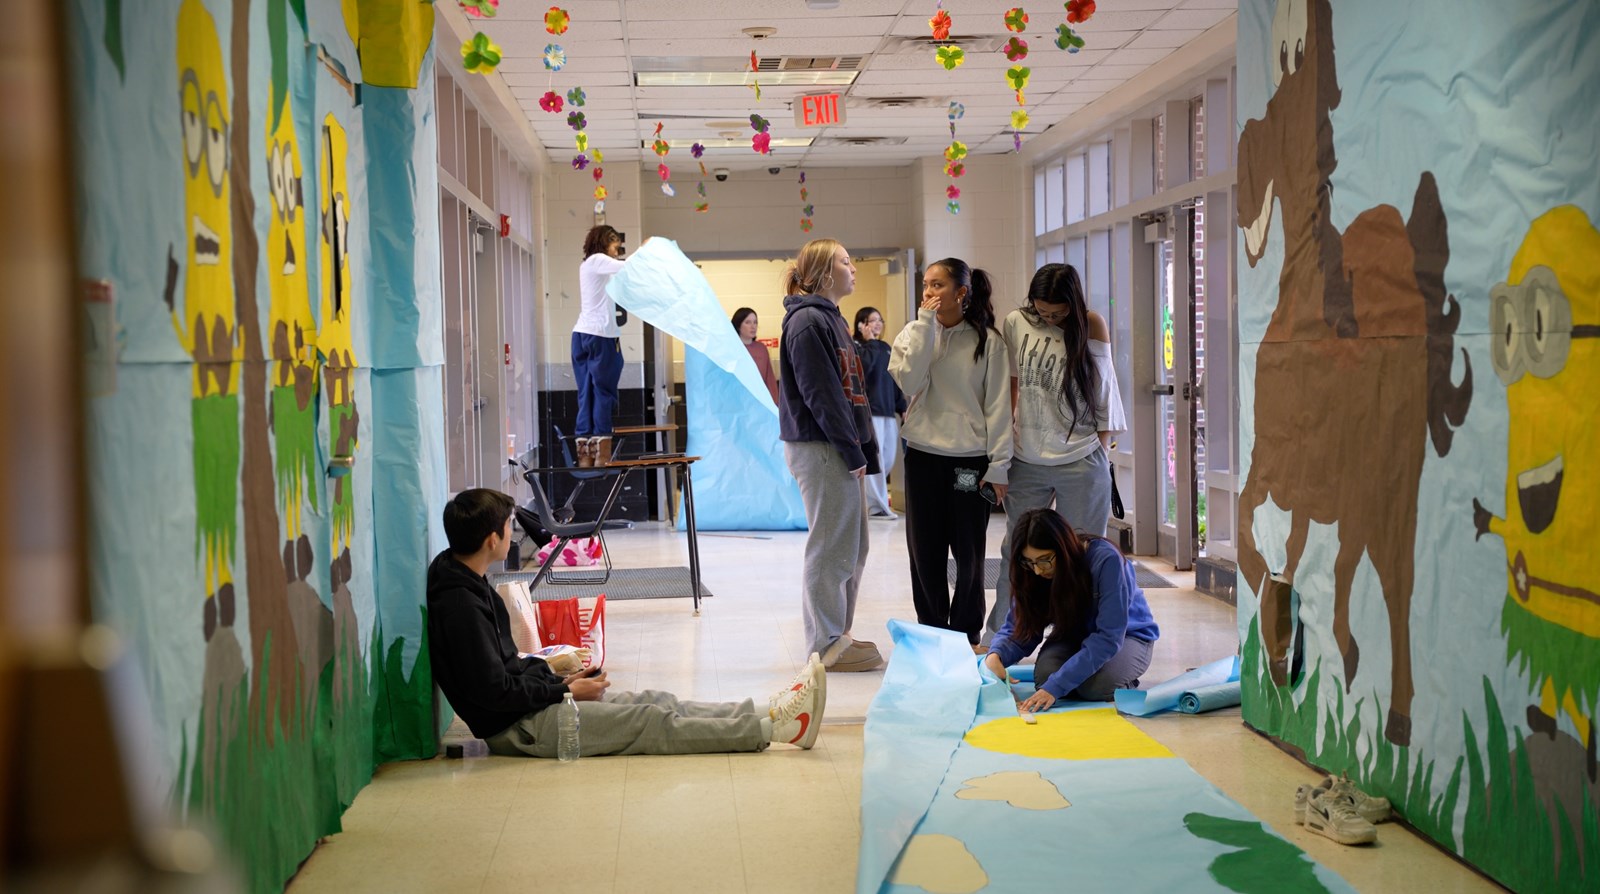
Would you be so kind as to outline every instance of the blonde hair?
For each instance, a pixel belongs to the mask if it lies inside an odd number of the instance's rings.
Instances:
[[[821,290],[832,286],[831,272],[836,253],[843,246],[838,241],[830,238],[819,238],[806,243],[799,251],[796,260],[788,265],[782,280],[786,296],[801,294],[817,294]]]

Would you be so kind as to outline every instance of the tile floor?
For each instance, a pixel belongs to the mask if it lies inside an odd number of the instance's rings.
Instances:
[[[854,886],[858,842],[863,719],[882,674],[830,675],[828,713],[818,747],[808,752],[778,747],[761,754],[583,759],[576,763],[484,756],[479,742],[465,757],[382,766],[343,817],[344,831],[323,841],[288,887],[293,894],[430,891],[648,892],[850,892]],[[607,667],[617,689],[661,688],[692,699],[766,699],[804,660],[797,596],[805,532],[700,535],[705,584],[714,595],[694,618],[687,600],[620,601],[607,605]],[[1501,890],[1496,885],[1401,826],[1384,824],[1374,847],[1346,848],[1292,824],[1293,789],[1319,776],[1242,725],[1236,708],[1199,716],[1169,715],[1134,721],[1230,796],[1363,892],[1430,890],[1430,894]],[[1192,590],[1192,577],[1147,559],[1146,563],[1181,588],[1146,591],[1163,634],[1147,682],[1238,651],[1233,608]],[[887,619],[911,616],[903,522],[873,521],[872,547],[857,613],[856,633],[888,650]],[[606,535],[616,561],[626,568],[687,563],[682,537],[655,523]],[[1004,518],[997,516],[990,532],[990,552],[997,554]],[[469,736],[458,720],[447,741]]]

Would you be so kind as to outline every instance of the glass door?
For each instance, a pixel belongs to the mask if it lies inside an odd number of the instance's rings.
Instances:
[[[1156,254],[1156,318],[1155,337],[1156,375],[1152,390],[1157,398],[1156,437],[1151,440],[1157,447],[1159,539],[1158,552],[1179,570],[1190,570],[1199,547],[1198,485],[1200,474],[1196,453],[1195,369],[1194,212],[1192,207],[1178,206],[1170,209],[1159,225],[1166,228],[1165,236],[1153,245]]]

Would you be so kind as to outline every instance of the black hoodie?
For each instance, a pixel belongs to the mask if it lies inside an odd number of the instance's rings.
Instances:
[[[521,718],[560,702],[568,688],[542,659],[520,657],[510,634],[509,616],[503,602],[484,577],[463,564],[447,549],[434,558],[427,573],[427,593],[429,648],[433,677],[451,705],[477,738],[487,738],[505,730]]]
[[[867,475],[880,473],[879,449],[874,439],[870,407],[861,363],[843,317],[835,303],[817,295],[792,295],[785,298],[780,357],[780,440],[793,442],[826,441],[836,449],[851,472],[865,466]]]

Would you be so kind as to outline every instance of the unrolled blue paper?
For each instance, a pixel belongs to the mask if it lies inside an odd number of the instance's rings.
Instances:
[[[1238,681],[1207,686],[1197,687],[1180,694],[1177,710],[1183,713],[1191,714],[1202,713],[1222,708],[1236,706],[1241,703],[1241,687]]]
[[[1175,708],[1184,693],[1197,688],[1240,681],[1240,661],[1238,656],[1231,656],[1197,668],[1145,690],[1118,689],[1113,696],[1118,712],[1135,716],[1146,716]]]
[[[701,458],[692,468],[698,528],[710,530],[793,530],[807,527],[796,481],[789,474],[779,436],[777,409],[749,353],[733,329],[710,284],[673,241],[657,237],[646,241],[611,280],[607,292],[624,309],[684,343],[689,434],[686,451]]]

